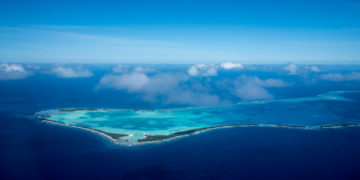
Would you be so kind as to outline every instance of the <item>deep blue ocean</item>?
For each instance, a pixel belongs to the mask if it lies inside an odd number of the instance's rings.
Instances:
[[[45,123],[31,117],[34,113],[43,110],[61,108],[138,108],[142,109],[182,107],[191,105],[168,103],[161,101],[143,101],[141,92],[127,92],[111,89],[96,89],[95,87],[101,77],[111,71],[112,66],[108,65],[99,66],[89,65],[88,68],[94,72],[93,76],[86,78],[61,78],[44,73],[37,73],[23,79],[0,81],[0,179],[129,179],[267,179],[360,179],[360,127],[350,127],[331,129],[318,129],[312,130],[281,128],[257,127],[237,127],[213,130],[161,143],[133,146],[125,146],[113,144],[102,136],[88,131]],[[331,91],[360,91],[360,82],[355,80],[345,81],[314,81],[318,76],[313,73],[298,75],[288,75],[283,72],[266,68],[259,71],[252,70],[237,72],[223,72],[216,76],[211,81],[225,77],[236,77],[242,74],[250,76],[255,75],[261,79],[268,78],[280,78],[292,85],[282,88],[268,88],[274,99],[304,97],[312,96]],[[319,66],[327,72],[346,73],[359,71],[359,66]],[[345,114],[349,118],[359,118],[360,105],[351,107],[341,106],[352,110],[353,114]],[[212,87],[211,91],[226,99],[230,98],[221,90]],[[156,66],[162,71],[173,71],[174,66]],[[177,71],[186,70],[187,66],[176,66]],[[356,102],[360,102],[360,95],[354,95]],[[264,66],[257,66],[258,70]],[[241,101],[240,98],[233,101]]]

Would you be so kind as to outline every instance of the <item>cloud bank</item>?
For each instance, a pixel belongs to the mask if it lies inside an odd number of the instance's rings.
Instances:
[[[93,76],[93,74],[90,70],[82,68],[81,66],[75,67],[76,68],[70,67],[56,66],[50,70],[50,73],[56,75],[57,77],[66,78],[84,78]]]
[[[218,74],[218,69],[220,68],[226,70],[240,70],[244,69],[243,65],[239,63],[225,62],[219,65],[211,64],[196,64],[189,67],[187,73],[191,76],[198,76],[202,77],[209,76],[217,76]]]
[[[100,85],[105,87],[112,88],[120,90],[126,90],[130,92],[135,92],[140,90],[149,82],[149,78],[144,74],[134,72],[129,74],[115,75],[106,75],[102,77],[99,83]]]
[[[113,67],[112,71],[115,73],[123,73],[128,72],[128,67],[123,65],[118,65],[114,67]]]
[[[266,88],[282,88],[290,85],[279,79],[261,79],[255,76],[242,75],[235,79],[231,79],[218,77],[214,78],[217,74],[217,66],[213,65],[197,64],[188,68],[187,74],[179,72],[178,73],[160,72],[151,68],[135,67],[129,67],[117,66],[113,68],[113,72],[102,77],[97,85],[97,89],[108,88],[114,89],[130,93],[139,93],[144,101],[153,102],[159,102],[167,104],[209,105],[216,105],[238,100],[238,98],[245,100],[271,99],[273,96]],[[232,64],[227,67],[229,69],[241,67],[236,64]],[[219,97],[223,95],[225,95],[225,100]],[[195,78],[193,77],[209,77],[207,78]]]
[[[331,81],[339,82],[342,81],[360,81],[360,73],[358,72],[354,72],[347,74],[333,73],[325,74],[320,76],[320,79]]]
[[[23,79],[31,75],[31,72],[27,71],[22,65],[18,64],[10,64],[2,63],[4,64],[0,64],[0,80],[10,80]]]
[[[234,91],[233,89],[234,94],[244,100],[249,100],[268,99],[272,99],[273,95],[268,92],[269,91],[264,88],[272,88],[276,87],[276,88],[289,86],[288,85],[288,84],[278,79],[268,79],[262,80],[255,76],[249,76],[243,75],[239,77],[234,81]]]
[[[189,75],[194,76],[217,76],[217,67],[215,65],[209,64],[196,64],[189,67],[188,72]]]
[[[312,72],[314,73],[321,72],[321,69],[319,67],[315,66],[308,66],[302,67],[304,66],[298,66],[294,64],[288,64],[288,65],[284,67],[284,70],[288,72],[288,74],[293,75],[305,75]]]
[[[287,72],[288,71],[289,74],[294,75],[298,73],[298,67],[294,64],[290,64],[288,65],[284,68]]]
[[[310,69],[310,70],[314,72],[320,72],[321,71],[320,68],[319,68],[315,66],[312,66],[308,68]]]
[[[225,62],[223,63],[222,64],[221,62],[220,67],[226,70],[237,69],[239,70],[244,69],[243,65],[239,63]]]
[[[131,72],[131,71],[139,73],[143,73],[147,74],[148,73],[152,73],[156,72],[156,69],[147,67],[138,66],[134,67],[130,67],[123,65],[118,65],[116,66],[111,70],[115,73],[124,73]]]
[[[159,101],[166,104],[178,104],[201,105],[215,105],[220,103],[219,96],[211,94],[207,92],[207,88],[200,83],[191,84],[187,84],[188,79],[186,75],[182,74],[158,73],[151,75],[144,73],[150,71],[143,71],[143,69],[139,70],[139,68],[132,68],[134,69],[130,72],[119,74],[109,74],[102,77],[97,86],[98,89],[105,88],[110,88],[114,89],[121,90],[131,93],[141,93],[144,101],[153,102],[157,102]]]

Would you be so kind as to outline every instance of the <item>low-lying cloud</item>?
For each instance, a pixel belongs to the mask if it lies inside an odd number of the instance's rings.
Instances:
[[[23,79],[27,77],[32,74],[32,73],[25,69],[23,65],[17,64],[10,64],[2,63],[4,64],[0,64],[0,80],[10,80]]]
[[[99,85],[110,88],[112,88],[120,90],[126,90],[130,92],[135,92],[141,90],[149,81],[149,79],[145,74],[141,73],[131,72],[133,73],[118,75],[112,75],[112,74],[102,77],[99,83]]]
[[[284,70],[288,72],[288,74],[293,75],[305,75],[312,72],[315,73],[321,72],[321,69],[318,67],[313,65],[311,66],[298,66],[294,64],[288,64],[288,65],[284,67]]]
[[[93,74],[90,70],[86,69],[81,66],[75,67],[70,67],[56,66],[50,70],[50,73],[56,75],[57,77],[66,78],[84,78],[93,76]]]
[[[298,73],[298,69],[300,69],[294,64],[290,64],[288,65],[284,68],[287,72],[288,71],[289,74],[294,75]]]
[[[128,93],[135,93],[140,94],[143,100],[149,102],[159,102],[167,104],[208,105],[206,106],[216,105],[233,101],[236,101],[237,97],[246,100],[270,99],[274,97],[266,88],[279,88],[288,86],[290,85],[279,79],[261,79],[255,76],[250,76],[242,75],[235,79],[215,79],[211,77],[203,79],[204,78],[194,78],[194,75],[201,76],[205,76],[205,74],[209,74],[208,71],[212,71],[213,66],[194,65],[189,68],[191,72],[191,67],[196,69],[196,74],[172,73],[155,71],[156,73],[141,70],[140,72],[138,67],[128,68],[125,72],[122,67],[121,73],[115,73],[108,74],[102,77],[97,86],[97,89],[108,88],[124,91]],[[220,94],[227,94],[225,99],[221,99]],[[201,72],[197,71],[199,68]]]
[[[158,73],[150,75],[143,72],[150,72],[148,71],[139,70],[139,68],[132,68],[134,69],[130,72],[119,74],[109,74],[102,77],[97,86],[98,89],[105,88],[110,88],[114,89],[121,90],[131,93],[139,93],[143,95],[142,97],[144,101],[152,102],[156,102],[160,101],[166,104],[178,104],[201,105],[215,105],[220,103],[219,96],[211,94],[207,92],[205,87],[197,87],[202,85],[196,84],[196,88],[193,87],[193,84],[186,84],[188,78],[185,74]]]
[[[114,67],[113,67],[112,71],[115,73],[123,73],[128,72],[128,67],[123,65],[118,65]]]
[[[346,81],[360,81],[360,73],[358,72],[351,72],[353,73],[346,74],[336,73],[332,73],[324,74],[320,76],[320,79],[331,81],[337,81],[335,82]]]
[[[138,66],[133,69],[134,72],[143,73],[147,73],[145,74],[149,73],[153,73],[157,71],[153,68]]]
[[[238,70],[244,69],[243,65],[239,63],[225,62],[223,63],[221,63],[220,66],[222,69],[229,70],[235,69]]]
[[[191,76],[197,76],[201,77],[210,76],[217,76],[218,74],[218,69],[231,70],[240,70],[244,69],[243,65],[239,63],[228,62],[224,62],[219,65],[211,64],[196,64],[189,67],[187,73]]]
[[[194,76],[217,76],[217,67],[216,65],[208,64],[196,64],[189,67],[188,72],[189,75]]]
[[[316,66],[312,66],[308,68],[313,72],[320,72],[321,71],[320,68],[319,68]]]
[[[156,69],[148,67],[144,67],[140,66],[131,67],[123,65],[118,65],[114,67],[113,67],[112,71],[115,73],[123,73],[132,72],[143,73],[147,74],[148,73],[152,73],[156,72]]]
[[[240,75],[236,80],[230,81],[230,92],[236,96],[244,100],[255,100],[268,99],[273,99],[273,95],[265,88],[279,88],[288,86],[290,85],[286,83],[279,79],[267,79],[263,80],[255,76]]]

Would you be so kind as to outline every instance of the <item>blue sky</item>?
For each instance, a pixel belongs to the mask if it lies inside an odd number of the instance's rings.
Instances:
[[[0,62],[60,63],[166,63],[172,64],[193,63],[214,63],[226,61],[246,63],[360,63],[360,0],[342,0],[262,1],[258,0],[238,1],[223,0],[215,1],[191,1],[187,0],[177,1],[143,1],[139,0],[125,1],[96,1],[92,0],[74,1],[49,1],[1,0],[0,5]]]

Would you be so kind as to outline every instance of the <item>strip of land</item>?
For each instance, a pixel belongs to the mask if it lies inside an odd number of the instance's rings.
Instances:
[[[360,124],[335,124],[331,125],[313,126],[300,126],[292,125],[270,124],[236,124],[216,126],[200,128],[184,131],[178,132],[168,135],[145,135],[145,138],[139,140],[135,143],[130,143],[126,140],[122,140],[123,136],[124,137],[130,136],[128,134],[124,134],[112,133],[99,130],[80,126],[62,123],[57,121],[51,120],[46,119],[46,116],[39,117],[40,120],[51,123],[61,125],[74,127],[79,128],[100,134],[107,138],[112,142],[117,144],[130,145],[136,145],[150,143],[154,143],[166,141],[181,137],[199,133],[211,130],[223,128],[240,127],[276,127],[285,128],[308,129],[319,129],[334,128],[349,127],[360,126]]]

